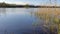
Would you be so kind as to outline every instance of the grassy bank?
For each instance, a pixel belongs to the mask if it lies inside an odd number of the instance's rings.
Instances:
[[[60,34],[60,16],[59,18],[60,14],[60,8],[39,8],[37,12],[35,12],[35,16],[36,16],[40,19],[44,20],[45,21],[43,26],[46,28],[50,28],[49,29],[52,34],[54,33],[55,34]],[[50,33],[49,32],[49,34],[50,34]]]

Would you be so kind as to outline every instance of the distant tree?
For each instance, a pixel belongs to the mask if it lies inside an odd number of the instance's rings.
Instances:
[[[27,4],[24,6],[27,8],[30,6]]]
[[[6,7],[6,3],[4,1],[1,5],[2,7]]]

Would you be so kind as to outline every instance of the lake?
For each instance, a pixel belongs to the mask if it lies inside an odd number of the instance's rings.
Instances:
[[[34,16],[34,12],[39,10],[38,9],[43,11],[43,9],[45,10],[45,8],[41,8],[41,9],[38,8],[0,8],[0,34],[46,34],[45,32],[44,33],[42,29],[45,28],[42,26],[44,22],[36,17],[36,16]],[[39,22],[39,26],[34,26],[37,25],[37,23]],[[47,32],[49,31],[46,28]],[[34,25],[34,24],[36,24]]]
[[[0,8],[0,34],[13,34],[11,33],[18,34],[34,34],[32,32],[35,30],[32,24],[36,21],[37,21],[37,18],[30,13],[33,12],[37,11],[37,8]]]

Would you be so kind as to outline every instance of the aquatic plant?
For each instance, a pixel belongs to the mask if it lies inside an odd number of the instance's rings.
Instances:
[[[60,24],[60,18],[58,18],[59,15],[57,14],[60,14],[55,12],[53,16],[52,11],[50,14],[46,12],[45,13],[43,12],[36,12],[35,15],[36,16],[46,22],[43,24],[47,25],[44,27],[49,28],[50,32],[53,34],[53,33],[56,34],[60,34],[59,31],[60,33],[60,26],[59,28]],[[49,27],[46,27],[47,26]],[[57,27],[58,27],[58,28],[57,29]]]

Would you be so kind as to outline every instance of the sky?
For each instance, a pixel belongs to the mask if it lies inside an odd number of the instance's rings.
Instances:
[[[0,2],[4,2],[12,4],[19,4],[23,5],[27,4],[34,5],[55,5],[54,0],[51,0],[51,4],[49,1],[50,0],[0,0]],[[60,0],[58,0],[56,1],[57,5],[60,5]]]

